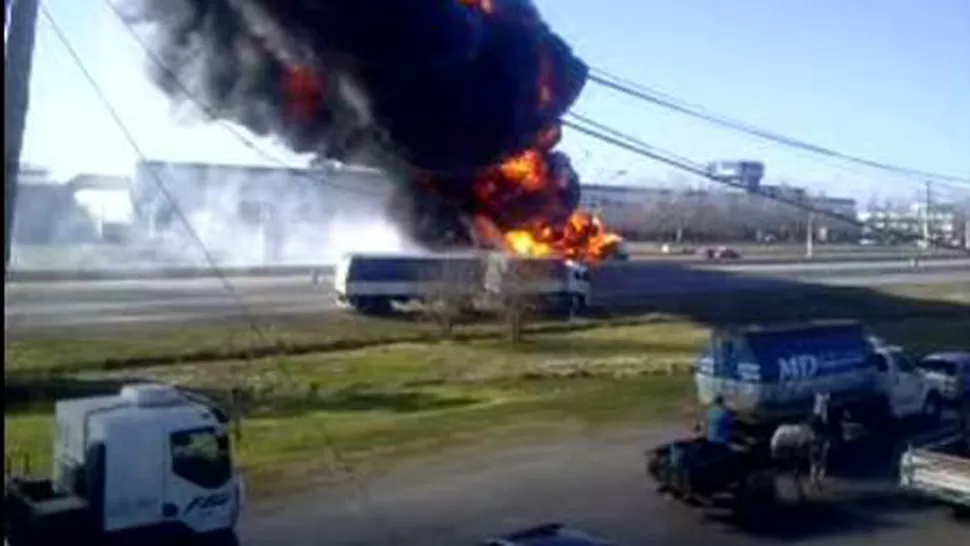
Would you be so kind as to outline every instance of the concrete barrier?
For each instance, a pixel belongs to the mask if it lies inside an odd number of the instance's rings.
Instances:
[[[118,268],[90,269],[14,269],[8,273],[7,282],[41,282],[114,280],[214,278],[220,275],[230,277],[277,277],[305,275],[309,278],[316,269],[325,275],[333,273],[333,265],[309,266],[311,265],[291,266],[225,267],[219,269],[192,267],[164,267],[154,268],[144,267],[124,269]],[[765,257],[743,258],[739,260],[711,261],[695,256],[635,256],[631,263],[648,263],[672,265],[766,265],[858,262],[863,263],[896,262],[908,260],[913,256],[902,253],[898,255],[838,255],[820,256],[812,259],[793,257],[787,259],[779,257]],[[968,260],[968,254],[924,257],[922,263]]]
[[[8,273],[7,282],[49,282],[157,279],[182,279],[226,277],[272,277],[305,275],[309,279],[315,269],[325,274],[332,274],[333,266],[326,265],[317,267],[309,266],[226,267],[217,269],[188,267],[180,268],[128,269],[46,270],[13,270]]]

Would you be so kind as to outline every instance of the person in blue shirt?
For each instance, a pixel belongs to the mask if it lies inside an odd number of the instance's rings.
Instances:
[[[709,443],[726,447],[732,447],[734,438],[734,416],[732,411],[726,407],[723,396],[717,395],[714,399],[712,405],[708,410],[706,416],[706,438]]]

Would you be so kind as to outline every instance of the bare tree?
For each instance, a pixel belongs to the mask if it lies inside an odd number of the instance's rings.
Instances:
[[[486,290],[498,305],[504,322],[508,328],[508,339],[515,344],[524,340],[524,334],[535,291],[534,282],[542,273],[541,268],[545,263],[500,254],[496,254],[490,257],[486,274]]]
[[[483,264],[479,259],[455,259],[438,260],[431,264],[426,272],[424,280],[429,288],[425,308],[439,328],[442,337],[447,339],[453,337],[454,327],[461,317],[472,310],[474,301],[480,296]]]

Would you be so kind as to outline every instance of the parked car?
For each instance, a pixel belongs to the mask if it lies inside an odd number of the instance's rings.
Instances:
[[[737,260],[741,258],[740,254],[737,250],[724,246],[717,247],[708,247],[701,249],[700,253],[708,260]]]
[[[941,352],[927,355],[918,362],[917,367],[926,382],[931,383],[947,402],[954,403],[958,401],[963,397],[970,397],[970,352]],[[962,376],[962,393],[957,391]]]

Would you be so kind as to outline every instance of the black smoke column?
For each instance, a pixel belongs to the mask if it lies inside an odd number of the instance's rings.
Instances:
[[[536,9],[527,0],[494,0],[480,5],[444,0],[136,0],[135,20],[151,27],[154,44],[169,69],[151,68],[154,81],[176,102],[199,98],[215,117],[239,122],[258,134],[275,134],[296,152],[312,152],[326,158],[374,165],[389,170],[400,182],[393,212],[410,232],[425,242],[472,241],[468,219],[478,208],[472,186],[478,174],[506,158],[535,146],[542,134],[558,127],[560,115],[574,102],[585,82],[587,68],[542,21]],[[575,191],[569,190],[569,200],[557,208],[575,208]]]

